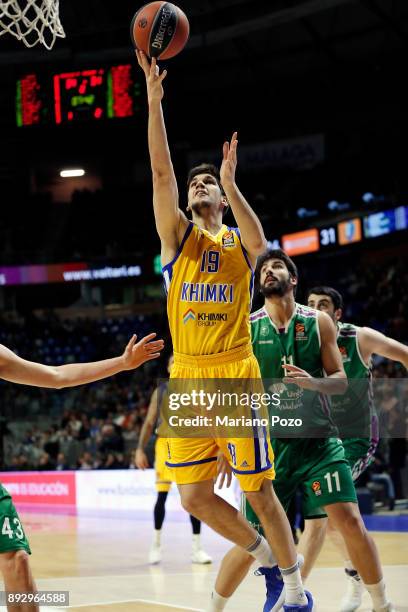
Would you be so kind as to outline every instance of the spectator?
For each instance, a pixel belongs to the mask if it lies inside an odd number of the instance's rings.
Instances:
[[[49,471],[55,469],[55,463],[51,461],[50,457],[48,453],[43,453],[40,458],[37,469],[40,471]]]
[[[110,424],[105,424],[102,428],[101,435],[101,439],[99,445],[99,451],[106,454],[112,451],[122,452],[124,449],[124,444],[122,435],[118,433],[114,426]]]
[[[89,452],[86,452],[82,454],[82,455],[79,459],[79,465],[78,469],[83,470],[89,470],[94,468],[94,462],[92,456]]]
[[[57,461],[55,467],[56,470],[61,471],[69,469],[67,462],[66,464],[66,459],[64,453],[60,452],[59,454],[58,452]]]

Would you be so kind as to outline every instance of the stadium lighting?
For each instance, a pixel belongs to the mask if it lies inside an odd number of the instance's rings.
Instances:
[[[60,171],[60,176],[64,178],[77,177],[84,176],[85,174],[85,170],[83,169],[77,168],[79,169],[68,169]]]
[[[375,198],[374,194],[370,192],[366,192],[368,193],[363,194],[362,199],[365,203],[369,203],[373,201]]]
[[[300,218],[304,218],[317,216],[318,215],[318,211],[309,209],[302,207],[304,208],[299,208],[297,211],[297,216]]]
[[[337,201],[333,200],[327,204],[327,208],[332,211],[337,210],[338,210],[339,203]]]
[[[348,202],[341,203],[335,200],[331,200],[327,205],[327,208],[332,211],[336,211],[340,212],[342,211],[349,210],[351,206]]]

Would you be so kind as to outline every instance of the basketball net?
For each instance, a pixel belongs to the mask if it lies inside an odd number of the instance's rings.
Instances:
[[[0,36],[6,33],[13,35],[19,40],[22,40],[27,47],[32,47],[39,43],[43,44],[49,51],[52,48],[57,37],[65,38],[65,34],[59,18],[59,0],[0,0]]]

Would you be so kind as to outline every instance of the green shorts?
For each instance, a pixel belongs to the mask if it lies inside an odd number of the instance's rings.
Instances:
[[[322,508],[328,505],[341,502],[351,502],[358,503],[350,467],[345,457],[343,445],[340,440],[334,438],[302,440],[292,439],[272,441],[275,458],[276,477],[273,484],[276,493],[286,512],[290,502],[299,488],[303,494],[303,511],[305,518],[318,518],[326,516]],[[259,520],[243,494],[241,510],[245,517],[257,530],[261,531]]]
[[[342,440],[346,458],[350,466],[352,472],[353,480],[357,480],[359,477],[372,462],[378,444],[378,440],[365,438],[346,438]]]
[[[0,484],[0,553],[10,552],[16,550],[22,549],[31,554],[30,546],[24,532],[24,530],[10,495],[4,487]]]

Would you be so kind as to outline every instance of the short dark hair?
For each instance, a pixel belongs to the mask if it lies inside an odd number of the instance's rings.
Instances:
[[[271,259],[278,259],[284,262],[288,271],[293,278],[298,278],[298,271],[296,266],[292,259],[281,249],[272,249],[268,250],[259,257],[257,261],[255,273],[255,279],[259,284],[260,277],[260,273],[261,269],[265,262]]]
[[[312,294],[321,295],[325,295],[331,298],[334,306],[335,310],[339,309],[343,309],[343,299],[341,294],[335,289],[331,287],[327,286],[316,286],[307,291],[307,299]]]
[[[187,180],[187,188],[189,190],[190,184],[194,177],[200,174],[209,174],[215,178],[217,182],[223,196],[225,196],[225,193],[221,183],[220,174],[219,169],[215,165],[207,163],[203,163],[190,169]]]

